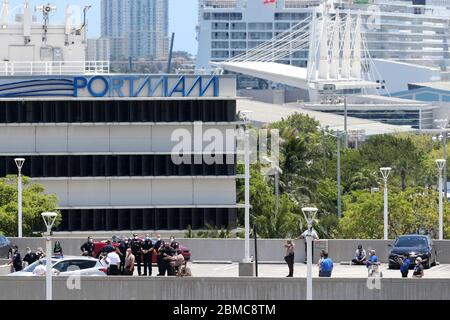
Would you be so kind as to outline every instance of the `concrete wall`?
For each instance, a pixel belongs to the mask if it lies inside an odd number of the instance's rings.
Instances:
[[[358,244],[362,244],[366,250],[374,249],[377,253],[377,255],[382,262],[387,262],[390,249],[388,245],[393,243],[393,240],[344,240],[341,239],[337,240],[327,240],[328,244],[328,250],[333,260],[338,263],[344,261],[349,261],[352,259]],[[436,241],[435,239],[434,244],[439,263],[450,263],[450,240]]]
[[[3,276],[11,273],[12,271],[12,267],[9,265],[0,265],[0,276]]]
[[[236,262],[241,261],[244,255],[244,240],[240,239],[179,239],[181,243],[189,248],[192,254],[192,260],[197,261],[231,261]],[[366,250],[375,249],[379,258],[383,262],[387,262],[389,249],[388,245],[394,241],[374,240],[321,240],[314,243],[314,260],[318,260],[320,252],[323,249],[328,251],[332,259],[337,263],[344,261],[351,261],[358,244],[362,244]],[[258,241],[258,253],[259,261],[264,262],[282,262],[285,255],[285,250],[283,246],[286,240],[276,239],[262,239]],[[54,240],[60,241],[66,255],[78,255],[80,252],[79,248],[86,238],[61,238],[55,237]],[[28,245],[34,250],[38,247],[45,248],[45,240],[42,238],[10,238],[11,243],[18,245],[22,253]],[[450,240],[435,241],[435,245],[440,263],[450,263]],[[296,240],[296,253],[295,260],[302,263],[305,259],[304,240]],[[254,255],[254,241],[251,240],[250,247],[251,251],[251,255]]]
[[[68,290],[67,278],[54,278],[53,287],[53,297],[58,300],[90,300],[94,299],[115,300],[209,300],[213,299],[236,300],[304,300],[306,289],[306,279],[250,278],[167,278],[111,277],[107,278],[87,277],[82,278],[80,284],[80,290]],[[441,300],[450,298],[450,280],[436,279],[380,279],[380,290],[370,290],[367,285],[367,279],[313,279],[313,298],[317,300],[395,300],[399,299],[418,300]],[[45,296],[45,278],[35,277],[28,278],[20,277],[0,277],[0,300],[43,300]]]
[[[192,254],[192,260],[197,261],[230,261],[237,262],[242,260],[244,256],[244,240],[238,239],[179,239],[181,244],[188,247]],[[284,249],[285,240],[267,240],[263,239],[258,241],[258,253],[259,261],[264,262],[283,262],[285,254],[285,247]],[[87,238],[64,238],[54,237],[53,241],[59,240],[65,255],[80,255],[80,247]],[[12,244],[18,244],[20,252],[25,252],[25,248],[28,247],[35,251],[37,247],[45,248],[45,238],[10,238]],[[302,263],[305,259],[304,240],[296,240],[296,251],[295,260]],[[327,249],[327,241],[317,241],[315,244],[314,260],[318,260],[321,249]],[[250,242],[251,255],[254,255],[254,241]]]

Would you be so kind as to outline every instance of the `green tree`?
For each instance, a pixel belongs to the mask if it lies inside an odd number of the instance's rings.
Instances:
[[[417,147],[411,135],[380,135],[371,137],[362,146],[359,150],[360,154],[364,159],[366,164],[376,170],[382,167],[388,166],[393,168],[401,180],[401,187],[403,191],[407,188],[407,183],[408,177],[411,181],[411,185],[416,185],[420,180],[423,163],[425,156],[424,151]]]
[[[410,233],[414,233],[420,227],[437,232],[438,228],[438,196],[437,192],[427,189],[419,187],[408,188],[404,191],[391,190],[389,197],[389,237],[393,238],[399,235]],[[357,190],[345,196],[345,203],[346,209],[343,217],[339,223],[340,234],[343,238],[380,239],[383,237],[383,205],[384,201],[382,192],[371,193],[367,191]],[[444,209],[444,224],[447,225],[450,221],[450,206],[446,203]],[[446,237],[450,235],[446,228]]]
[[[261,164],[251,165],[250,172],[250,199],[251,209],[250,211],[252,216],[268,215],[274,206],[275,200],[273,188],[269,184],[261,173]],[[244,179],[239,179],[237,182],[237,193],[238,203],[244,204],[245,188]],[[238,215],[238,225],[244,225],[244,210],[240,209]],[[239,165],[238,172],[243,172],[243,166]]]
[[[380,178],[379,174],[375,171],[367,168],[363,168],[363,169],[355,173],[350,180],[350,184],[349,189],[353,191],[354,190],[369,190],[374,187],[378,187],[378,181]]]
[[[53,211],[57,212],[57,199],[55,195],[50,195],[46,194],[43,186],[39,184],[33,183],[27,177],[23,177],[23,236],[32,236],[33,231],[40,230],[44,230],[44,224],[41,215],[42,212]],[[17,236],[17,214],[18,210],[17,199],[17,178],[14,176],[9,176],[0,180],[0,231],[8,236]],[[60,214],[55,224],[56,227],[59,223],[60,219]]]
[[[268,210],[265,210],[262,214],[255,216],[254,221],[257,225],[258,235],[263,238],[280,238],[293,237],[299,233],[299,215],[294,212],[298,212],[298,208],[295,204],[289,197],[287,194],[282,194],[279,200],[279,208],[277,213],[273,207]]]
[[[218,229],[213,226],[212,225],[207,223],[205,226],[205,230],[199,231],[195,236],[193,235],[192,234],[191,238],[197,237],[195,238],[211,238],[209,239],[216,238],[231,238],[232,235],[230,230],[225,228],[222,228]]]

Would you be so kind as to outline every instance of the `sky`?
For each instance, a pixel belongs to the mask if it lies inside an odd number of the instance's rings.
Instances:
[[[197,45],[195,29],[197,24],[198,12],[197,0],[167,0],[169,3],[169,33],[175,32],[175,37],[174,50],[179,51],[187,51],[193,54],[197,53]],[[79,8],[80,16],[85,5],[93,5],[88,13],[89,29],[89,37],[98,37],[100,34],[100,0],[30,0],[30,6],[34,12],[35,6],[49,3],[57,7],[56,13],[50,17],[50,22],[60,22],[64,21],[65,9],[68,4],[74,5]],[[10,13],[12,17],[22,9],[23,0],[10,0]],[[38,12],[37,17],[38,21],[43,18]]]

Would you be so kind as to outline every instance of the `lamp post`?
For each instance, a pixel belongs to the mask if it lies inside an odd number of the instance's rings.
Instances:
[[[18,158],[14,159],[16,165],[18,169],[18,238],[22,238],[22,187],[22,176],[21,171],[24,164],[25,160],[24,158]]]
[[[308,226],[308,231],[306,235],[307,247],[307,291],[306,295],[308,301],[313,299],[312,290],[312,258],[313,260],[312,253],[312,225],[316,215],[318,209],[314,207],[306,207],[301,209],[302,211]]]
[[[274,161],[272,160],[268,157],[263,157],[263,160],[268,163],[271,164],[271,168],[266,174],[267,176],[274,175],[275,199],[275,212],[278,213],[279,205],[279,175],[283,173],[282,169],[277,165],[274,165]]]
[[[439,172],[439,187],[438,191],[439,197],[439,240],[443,240],[443,188],[443,175],[444,169],[446,165],[446,160],[444,159],[437,159],[436,162]]]
[[[244,216],[245,224],[245,235],[244,256],[243,263],[251,263],[250,254],[250,145],[248,128],[249,122],[250,124],[249,116],[253,111],[241,111],[244,121],[244,135],[245,143],[244,141],[245,155],[245,174],[244,172],[245,180],[245,218]]]
[[[392,169],[393,168],[387,167],[383,167],[379,169],[381,173],[384,181],[384,229],[384,240],[388,240],[388,187],[387,183],[389,175]]]
[[[333,137],[336,138],[337,142],[337,192],[337,201],[338,217],[342,219],[342,202],[341,197],[342,199],[341,178],[341,141],[342,137],[346,137],[348,132],[337,130],[335,135],[327,131],[320,127],[317,127],[325,134],[323,135],[328,135]]]
[[[349,148],[348,147],[348,124],[347,117],[348,119],[347,102],[347,97],[345,96],[343,97],[344,107],[344,137],[345,141],[344,146],[345,144],[345,149]]]
[[[41,214],[45,223],[47,231],[46,236],[46,300],[52,300],[52,270],[51,239],[51,230],[58,214],[54,212],[45,212]]]
[[[441,159],[447,160],[446,145],[448,133],[447,134],[448,119],[436,119],[434,122],[436,123],[441,132],[438,138],[439,140],[442,144],[443,154],[443,158]],[[444,166],[443,171],[443,180],[444,182],[442,187],[441,190],[443,190],[445,197],[447,197],[447,170],[446,166]]]

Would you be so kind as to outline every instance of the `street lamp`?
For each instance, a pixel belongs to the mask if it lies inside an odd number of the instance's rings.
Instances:
[[[250,149],[248,126],[250,122],[249,116],[253,112],[245,110],[240,112],[243,117],[244,123],[244,132],[245,140],[244,144],[245,152],[245,174],[244,172],[245,180],[245,240],[244,258],[243,261],[245,263],[251,263],[250,254]]]
[[[433,122],[435,122],[437,127],[441,130],[441,132],[438,138],[441,143],[442,143],[443,153],[443,160],[447,160],[446,146],[448,133],[446,132],[449,120],[447,119],[437,119]],[[445,183],[442,185],[440,190],[444,191],[445,197],[447,194],[447,169],[445,166],[443,169],[443,179]]]
[[[306,297],[307,295],[307,300],[312,300],[312,258],[313,260],[312,253],[312,225],[318,210],[317,208],[313,207],[306,207],[301,209],[307,223],[308,228],[306,236],[307,246],[307,292]]]
[[[267,157],[262,157],[263,160],[271,165],[271,169],[266,173],[267,176],[274,175],[275,193],[275,212],[278,213],[279,205],[279,175],[283,173],[282,169],[277,165],[275,165],[273,160]]]
[[[45,212],[41,214],[45,223],[47,231],[46,236],[47,234],[46,241],[46,300],[52,300],[52,267],[51,240],[50,235],[51,237],[51,230],[57,217],[57,213],[53,212]]]
[[[333,137],[336,138],[337,142],[337,181],[338,197],[337,201],[338,213],[338,217],[342,219],[342,202],[341,197],[342,199],[341,180],[341,143],[342,137],[348,136],[347,135],[346,131],[343,131],[337,130],[335,135],[327,131],[320,127],[318,127],[318,129],[323,131],[324,135],[328,135]]]
[[[387,167],[383,167],[379,169],[381,173],[384,181],[384,232],[384,240],[388,240],[388,188],[387,183],[389,175],[392,169],[393,168]]]
[[[22,178],[21,171],[24,164],[25,160],[24,158],[17,158],[15,159],[14,160],[16,165],[18,169],[18,237],[22,239]]]
[[[444,169],[446,165],[446,160],[444,159],[437,159],[436,162],[439,172],[439,190],[438,188],[439,196],[439,240],[443,240],[443,188],[443,175]]]

